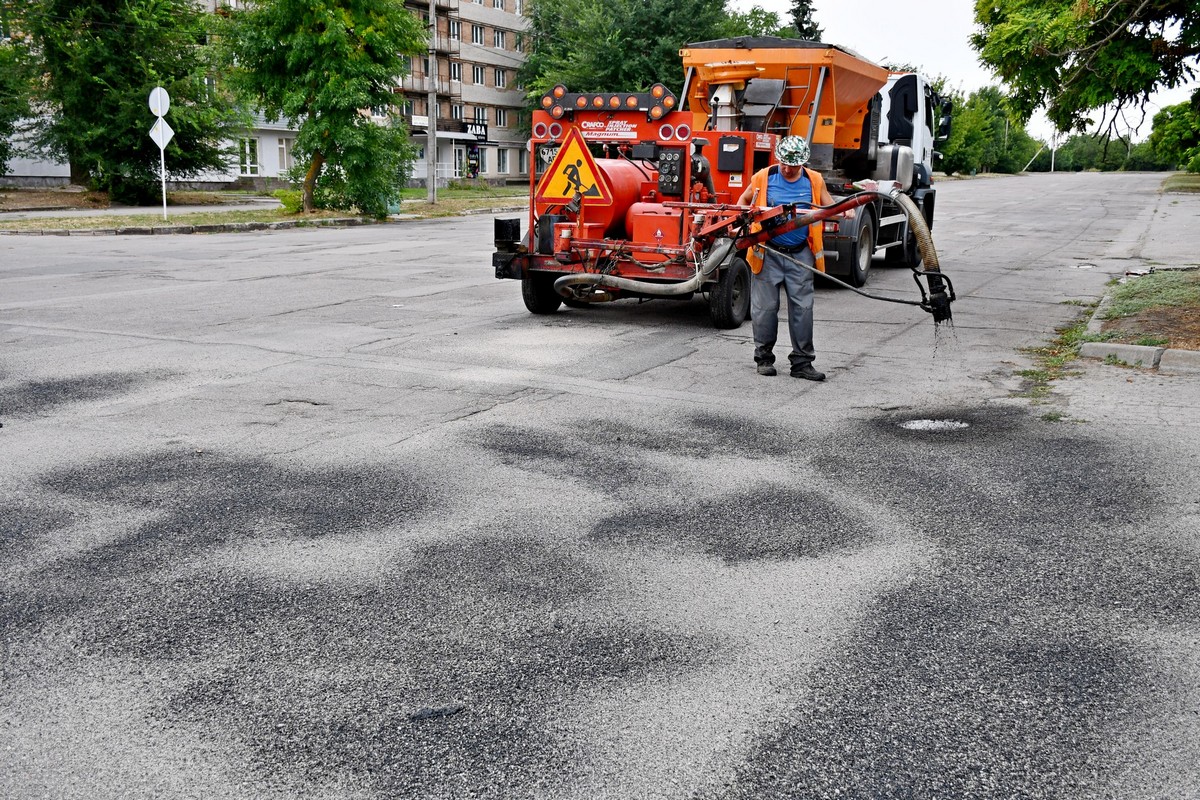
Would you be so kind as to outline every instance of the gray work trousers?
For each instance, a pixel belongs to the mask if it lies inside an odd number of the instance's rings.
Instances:
[[[814,322],[813,308],[814,292],[814,277],[812,273],[780,255],[766,251],[762,270],[752,278],[751,297],[751,310],[755,349],[754,359],[756,363],[774,364],[775,358],[773,349],[777,339],[781,287],[786,292],[788,300],[788,324],[792,347],[789,358],[793,370],[811,364],[815,357],[813,338]],[[810,266],[814,263],[811,251],[806,249],[788,256]]]

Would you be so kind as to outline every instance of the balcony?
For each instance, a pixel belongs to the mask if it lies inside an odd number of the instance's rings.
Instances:
[[[460,45],[461,43],[459,39],[453,39],[446,35],[439,33],[434,38],[433,44],[436,52],[442,54],[456,55],[460,53]]]
[[[448,10],[454,13],[458,12],[460,5],[459,0],[432,0],[433,7],[438,10]],[[406,5],[421,8],[428,8],[431,4],[431,0],[407,0]]]
[[[439,77],[435,78],[422,76],[410,76],[402,77],[399,83],[399,88],[404,92],[428,94],[431,88],[435,89],[438,94],[445,95],[451,95],[451,82],[447,79]],[[436,86],[430,87],[431,82]]]

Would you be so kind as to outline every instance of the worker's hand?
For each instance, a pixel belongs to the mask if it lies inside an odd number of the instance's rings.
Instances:
[[[856,209],[852,208],[844,211],[841,216],[845,219],[852,219],[856,218]]]

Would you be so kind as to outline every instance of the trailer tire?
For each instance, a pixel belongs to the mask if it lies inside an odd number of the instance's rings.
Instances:
[[[561,305],[563,299],[554,288],[554,282],[557,276],[553,274],[532,273],[522,279],[522,297],[527,308],[531,313],[541,315],[556,313]]]
[[[869,214],[864,214],[860,224],[856,241],[848,248],[849,262],[849,268],[846,281],[855,287],[862,287],[867,283],[875,248],[874,220]]]
[[[751,294],[751,272],[745,260],[740,257],[734,257],[728,266],[722,270],[717,284],[709,294],[710,316],[715,327],[719,329],[737,329],[749,314]]]

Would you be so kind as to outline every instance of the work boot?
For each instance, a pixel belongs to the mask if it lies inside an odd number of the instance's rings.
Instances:
[[[820,382],[825,380],[825,374],[817,370],[810,364],[803,364],[805,365],[793,367],[790,373],[792,377],[797,378]]]
[[[772,363],[760,362],[757,366],[757,374],[764,376],[773,376],[777,375],[777,371]]]

